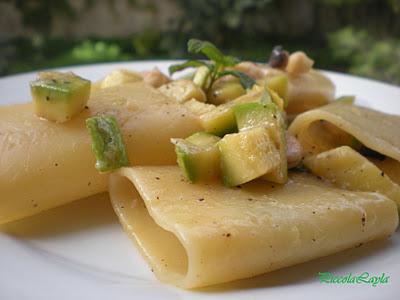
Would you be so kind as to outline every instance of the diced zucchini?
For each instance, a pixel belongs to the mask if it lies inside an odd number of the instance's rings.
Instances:
[[[268,98],[273,102],[283,111],[285,107],[285,102],[278,94],[278,93],[271,89],[265,84],[260,85],[258,84],[257,84],[253,86],[252,91],[254,92],[258,92],[265,96],[268,95]]]
[[[198,67],[193,77],[193,83],[200,88],[206,88],[208,84],[209,80],[210,70],[208,67],[204,66],[199,66],[201,67]]]
[[[222,175],[224,184],[228,186],[236,186],[250,181],[268,173],[275,169],[279,163],[279,152],[276,148],[274,143],[270,137],[268,131],[265,127],[259,127],[247,130],[238,133],[225,135],[218,143],[220,154]]]
[[[199,87],[194,84],[191,80],[183,79],[172,81],[168,83],[163,85],[158,88],[163,94],[179,103],[183,103],[191,99],[195,99],[201,102],[206,102],[206,96],[203,90]]]
[[[284,74],[280,75],[278,75],[267,79],[266,84],[267,87],[277,93],[279,97],[283,99],[284,103],[284,107],[286,107],[288,103],[288,77]]]
[[[237,132],[237,128],[235,116],[233,111],[233,107],[237,104],[242,103],[248,103],[255,102],[268,103],[271,99],[264,89],[260,90],[256,90],[248,93],[234,100],[218,106],[214,109],[200,116],[201,123],[205,131],[207,132],[221,137],[225,135],[225,134]]]
[[[276,168],[269,173],[263,176],[264,179],[279,183],[283,183],[287,181],[287,161],[286,152],[287,148],[286,144],[285,125],[281,112],[277,106],[273,103],[261,104],[263,103],[246,103],[244,104],[238,104],[233,108],[239,131],[244,131],[253,128],[261,126],[265,127],[279,152],[279,163]]]
[[[207,146],[216,144],[220,139],[219,137],[205,132],[197,132],[186,138],[186,141],[190,142],[193,144],[197,146]]]
[[[116,119],[112,116],[97,116],[86,119],[86,126],[92,139],[92,149],[96,158],[96,169],[101,172],[108,172],[125,166],[129,166],[129,162],[123,138]]]
[[[222,105],[218,106],[214,109],[200,116],[200,119],[203,127],[206,132],[219,136],[223,136],[228,133],[232,133],[237,131],[237,128],[234,113],[232,109],[232,105],[228,102],[227,105]]]
[[[233,107],[238,129],[241,131],[260,126],[262,125],[271,127],[275,124],[272,114],[271,110],[267,108],[267,104],[263,104],[255,102],[251,103],[238,104]]]
[[[36,115],[51,121],[62,123],[71,119],[83,110],[89,98],[90,92],[91,82],[72,73],[48,72],[40,72],[37,80],[31,82],[30,85],[33,102]]]
[[[210,103],[217,105],[223,104],[231,101],[245,94],[246,92],[239,80],[235,78],[235,79],[227,81],[225,80],[219,80],[214,83],[211,88],[208,95],[208,99]]]
[[[220,172],[219,153],[217,143],[220,139],[219,137],[203,132],[198,132],[185,139],[171,139],[171,143],[175,144],[175,149],[177,156],[177,160],[178,164],[183,171],[186,177],[192,182],[205,181],[217,178]]]

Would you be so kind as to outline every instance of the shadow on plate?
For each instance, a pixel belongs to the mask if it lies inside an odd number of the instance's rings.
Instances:
[[[107,192],[73,202],[69,204],[59,207],[25,219],[0,226],[0,231],[19,237],[31,239],[40,238],[50,238],[62,235],[67,235],[104,226],[115,225],[119,226],[118,220],[110,203]],[[319,272],[340,270],[341,267],[367,259],[373,259],[381,253],[394,245],[392,239],[369,242],[357,248],[350,249],[325,257],[255,277],[195,290],[195,291],[205,293],[222,293],[237,290],[242,290],[303,284],[318,281],[317,273]],[[400,234],[399,230],[394,234]]]
[[[318,281],[318,273],[327,271],[335,273],[335,269],[340,273],[340,268],[346,265],[350,265],[365,259],[372,259],[381,252],[386,250],[395,244],[390,239],[385,240],[380,240],[367,243],[359,247],[350,249],[325,257],[275,271],[262,275],[215,286],[208,287],[196,290],[199,292],[212,293],[219,293],[230,292],[234,290],[241,290],[263,288],[268,288],[289,285],[305,284]]]
[[[8,234],[25,238],[44,238],[75,233],[79,231],[86,230],[97,227],[104,226],[118,222],[112,207],[107,193],[103,193],[75,201],[71,203],[46,211],[34,216],[0,226],[0,230]]]

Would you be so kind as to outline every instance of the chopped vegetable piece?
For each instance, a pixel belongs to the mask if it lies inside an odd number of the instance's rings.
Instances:
[[[193,98],[201,102],[206,102],[206,96],[204,92],[201,88],[197,86],[190,80],[184,79],[177,80],[172,81],[158,88],[163,94],[172,99],[180,103],[183,103]]]
[[[200,119],[203,127],[206,132],[222,137],[224,135],[228,133],[232,133],[237,131],[236,119],[233,110],[233,106],[239,103],[247,103],[254,102],[269,103],[271,99],[265,89],[260,87],[257,89],[253,88],[254,91],[248,93],[234,100],[218,106],[214,109],[200,116]]]
[[[186,177],[192,182],[205,181],[217,178],[220,172],[219,149],[218,151],[217,143],[220,139],[219,137],[203,132],[198,132],[185,139],[171,139],[171,143],[175,144],[175,149],[177,156],[177,160],[178,164],[183,171]]]
[[[193,144],[199,146],[207,146],[212,145],[218,142],[220,139],[219,137],[205,132],[197,132],[186,138],[185,140],[192,143]]]
[[[346,96],[342,96],[336,99],[336,103],[337,102],[348,104],[354,104],[355,100],[355,96],[351,96],[350,95]]]
[[[83,110],[89,98],[90,92],[91,82],[72,73],[48,72],[41,72],[38,79],[30,83],[31,92],[36,115],[51,121],[62,123],[71,119]]]
[[[276,168],[262,178],[267,180],[279,183],[283,183],[287,181],[287,159],[286,155],[287,149],[285,131],[285,123],[280,110],[274,103],[269,103],[265,104],[259,103],[246,103],[242,104],[238,104],[233,107],[237,124],[239,131],[244,131],[261,126],[266,128],[275,146],[279,151],[279,163]]]
[[[228,80],[230,81],[223,80],[219,80],[214,83],[210,90],[208,97],[209,102],[216,105],[220,105],[233,100],[247,93],[238,80]]]
[[[238,133],[225,135],[218,143],[220,154],[222,175],[224,184],[228,186],[236,186],[247,182],[266,174],[275,169],[279,163],[279,152],[276,148],[265,127],[258,127],[252,129],[246,130]]]
[[[116,119],[112,116],[97,116],[86,119],[86,126],[92,139],[92,149],[96,158],[96,169],[101,172],[108,172],[125,166],[129,166],[129,162],[123,138]]]
[[[237,128],[235,120],[234,111],[233,113],[231,102],[226,103],[228,104],[218,106],[214,109],[200,116],[200,119],[203,127],[206,132],[219,136],[223,136],[228,133],[232,133],[237,131]]]
[[[266,86],[270,89],[277,93],[279,97],[283,99],[284,103],[284,107],[287,107],[288,103],[288,84],[289,86],[288,77],[285,75],[278,75],[267,79]]]
[[[287,67],[289,57],[289,53],[288,52],[284,50],[282,46],[278,45],[273,48],[269,61],[269,65],[273,68],[278,68],[285,69],[286,65]]]
[[[257,91],[263,93],[263,101],[266,102],[273,102],[283,111],[285,107],[285,101],[273,90],[264,84],[262,85],[258,85],[257,83],[252,89],[252,91]]]
[[[193,79],[193,83],[197,86],[201,88],[206,88],[207,86],[207,84],[210,78],[210,68],[209,68],[206,66],[202,66],[198,67],[194,75]]]

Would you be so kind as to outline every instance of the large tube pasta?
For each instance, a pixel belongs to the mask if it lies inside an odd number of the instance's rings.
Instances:
[[[195,288],[253,276],[337,252],[375,239],[384,238],[393,233],[398,224],[398,216],[396,206],[393,201],[378,193],[352,192],[336,188],[325,182],[305,173],[291,174],[290,179],[286,185],[279,186],[263,181],[255,181],[238,188],[227,188],[218,182],[214,183],[192,184],[186,181],[177,166],[147,167],[124,168],[110,176],[110,195],[113,206],[125,230],[136,242],[141,252],[160,280],[186,288]]]
[[[329,103],[335,99],[335,87],[332,81],[320,72],[313,70],[309,72],[298,75],[289,75],[288,105],[286,110],[288,115],[292,117],[296,116],[296,115],[306,111]]]
[[[391,115],[363,107],[340,103],[334,103],[306,112],[298,116],[289,127],[289,132],[296,136],[302,144],[306,155],[316,154],[343,145],[351,145],[354,137],[367,147],[394,159],[400,162],[400,136],[397,131],[400,127],[400,116]]]
[[[304,148],[306,157],[304,163],[312,172],[330,180],[338,185],[352,190],[367,191],[379,191],[394,200],[400,208],[400,163],[400,137],[397,132],[400,127],[400,117],[383,113],[366,108],[340,103],[335,103],[304,113],[297,117],[291,125],[289,131],[296,136]],[[365,158],[350,147],[356,140],[359,147],[359,142],[371,149],[387,156],[383,161]]]
[[[399,185],[392,181],[387,174],[363,156],[348,146],[343,146],[330,150],[326,151],[316,155],[306,158],[304,162],[305,166],[310,169],[313,173],[328,179],[343,188],[352,190],[369,191],[374,191],[379,192],[394,200],[400,208],[400,189]]]
[[[131,163],[136,164],[173,164],[176,159],[173,146],[168,139],[172,137],[185,137],[201,128],[197,120],[186,108],[168,99],[156,90],[140,83],[94,91],[88,103],[88,109],[72,120],[62,125],[43,120],[35,116],[31,104],[0,107],[0,224],[37,213],[89,195],[107,190],[107,176],[99,174],[95,168],[95,160],[91,150],[91,142],[85,126],[85,119],[91,115],[102,114],[113,115],[117,117],[123,133]]]

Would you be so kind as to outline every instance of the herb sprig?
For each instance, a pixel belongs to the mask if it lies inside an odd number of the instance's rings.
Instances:
[[[213,44],[211,42],[194,39],[189,39],[187,46],[188,52],[194,54],[201,54],[207,57],[209,61],[195,60],[189,60],[180,64],[171,65],[169,68],[170,75],[176,72],[189,68],[196,68],[202,66],[206,67],[210,70],[209,76],[210,80],[209,88],[219,78],[228,75],[236,76],[239,80],[241,85],[246,89],[252,88],[255,83],[255,80],[244,73],[236,70],[226,70],[227,67],[232,67],[239,63],[239,59],[233,56],[225,55]]]

